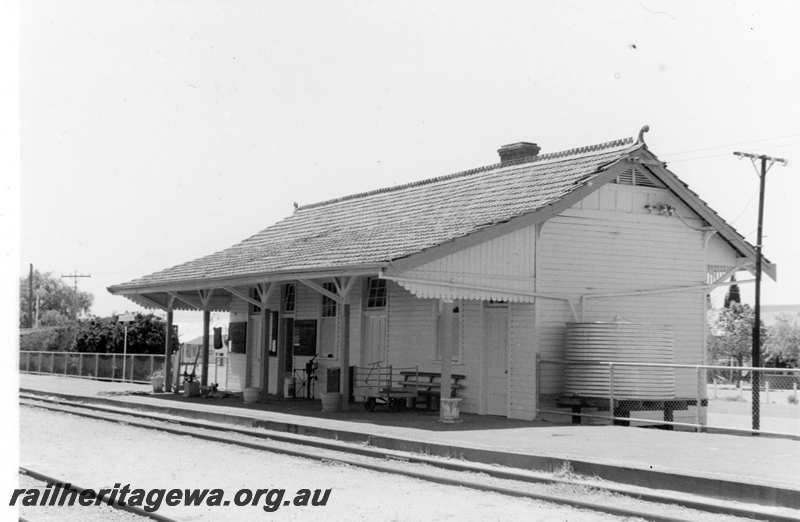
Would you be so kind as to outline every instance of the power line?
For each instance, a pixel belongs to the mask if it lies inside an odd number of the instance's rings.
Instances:
[[[719,153],[701,156],[674,159],[670,159],[665,155],[665,160],[669,163],[676,163],[692,161],[727,156],[729,155],[729,152],[725,152],[723,153]],[[798,146],[795,144],[784,144],[780,145],[776,145],[769,147],[772,149],[780,149],[784,148]]]
[[[792,134],[783,136],[742,141],[729,143],[718,145],[699,148],[666,153],[665,156],[680,155],[697,152],[701,152],[709,150],[724,149],[728,149],[733,146],[756,143],[762,143],[777,140],[800,138],[800,134]]]

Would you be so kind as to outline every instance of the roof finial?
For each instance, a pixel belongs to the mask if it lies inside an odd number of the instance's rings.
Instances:
[[[298,202],[294,201],[293,204],[294,209],[295,211],[298,210],[299,206]]]
[[[649,125],[644,125],[639,131],[637,141],[637,143],[645,144],[644,138],[644,134],[650,130],[650,129]]]

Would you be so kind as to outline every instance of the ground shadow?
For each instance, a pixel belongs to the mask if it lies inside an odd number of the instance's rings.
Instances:
[[[322,412],[321,401],[302,399],[272,399],[266,403],[254,403],[244,404],[241,397],[236,395],[222,398],[185,397],[177,394],[143,394],[161,400],[167,403],[203,404],[241,409],[243,415],[248,411],[265,411],[309,417],[379,425],[422,429],[434,431],[453,431],[528,428],[540,426],[552,428],[555,424],[549,422],[516,420],[499,416],[468,414],[461,414],[462,422],[455,424],[446,424],[439,422],[439,412],[420,409],[408,409],[401,411],[390,411],[379,406],[372,412],[365,411],[362,403],[350,403],[348,411],[332,412]]]

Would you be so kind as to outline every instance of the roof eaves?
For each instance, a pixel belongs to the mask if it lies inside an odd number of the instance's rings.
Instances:
[[[169,281],[143,281],[139,283],[130,282],[107,287],[107,291],[114,295],[120,295],[172,291],[187,291],[212,288],[220,288],[224,286],[235,286],[268,281],[287,281],[302,277],[307,278],[337,276],[341,274],[366,274],[375,273],[388,263],[388,259],[386,262],[359,265],[295,270],[289,269],[270,272],[259,272],[215,277],[211,278],[197,278]]]
[[[662,170],[677,182],[685,196],[689,196],[689,201],[684,201],[697,212],[699,205],[709,216],[701,216],[722,233],[722,235],[732,246],[746,257],[754,257],[756,249],[752,244],[704,200],[673,172],[666,167],[666,163],[660,161],[654,153],[645,147],[644,150],[658,165],[645,164],[644,166],[654,175],[669,185],[657,171]],[[762,259],[765,264],[764,272],[768,274],[772,279],[776,281],[776,265],[762,254]]]

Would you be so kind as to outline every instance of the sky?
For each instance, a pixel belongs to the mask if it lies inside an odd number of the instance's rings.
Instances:
[[[498,146],[521,140],[538,142],[544,153],[635,135],[643,124],[650,124],[647,145],[714,208],[750,240],[755,240],[758,180],[752,165],[731,155],[736,150],[789,157],[789,167],[775,166],[767,176],[764,253],[778,265],[778,283],[764,283],[764,304],[800,303],[800,243],[798,239],[800,178],[800,63],[797,59],[800,4],[793,2],[656,2],[651,0],[606,2],[291,2],[183,0],[28,1],[20,3],[20,124],[21,158],[20,271],[29,265],[60,275],[75,271],[92,275],[78,284],[95,295],[94,314],[137,309],[130,301],[108,294],[106,287],[225,248],[291,213],[293,201],[304,204],[374,188],[417,180],[496,162]],[[197,321],[200,314],[184,313],[178,320]],[[751,284],[742,288],[745,300],[753,300]]]

